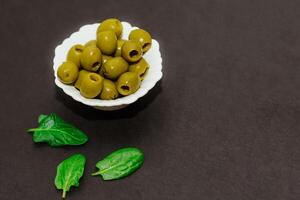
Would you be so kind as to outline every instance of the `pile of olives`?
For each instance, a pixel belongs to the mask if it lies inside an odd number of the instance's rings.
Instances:
[[[99,98],[105,100],[110,100],[129,95],[135,92],[139,89],[141,82],[144,78],[150,65],[146,61],[142,56],[151,48],[152,42],[151,35],[146,31],[142,29],[137,29],[130,32],[128,40],[121,39],[123,28],[121,23],[118,19],[112,18],[103,21],[98,27],[96,35],[96,40],[91,40],[84,45],[78,44],[72,46],[67,55],[66,61],[60,65],[57,71],[57,75],[60,81],[65,84],[73,85],[79,90],[81,95],[87,98]]]

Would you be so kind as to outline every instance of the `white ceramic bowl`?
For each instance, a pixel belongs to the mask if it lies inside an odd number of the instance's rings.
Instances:
[[[80,95],[79,91],[73,86],[67,85],[60,82],[57,76],[57,70],[60,65],[66,60],[66,56],[68,51],[73,45],[78,44],[84,44],[90,40],[96,39],[96,31],[99,23],[94,24],[85,25],[80,28],[79,31],[73,33],[67,38],[59,45],[55,49],[54,65],[53,66],[55,78],[55,84],[65,92],[68,95],[72,97],[73,99],[86,105],[91,106],[97,109],[104,110],[117,110],[123,108],[136,101],[148,93],[162,77],[162,61],[161,54],[159,50],[159,44],[156,40],[152,39],[152,46],[150,50],[143,56],[149,64],[149,69],[144,79],[141,84],[140,88],[135,93],[128,96],[112,100],[88,99]],[[131,26],[128,22],[122,22],[123,28],[123,32],[122,39],[128,39],[129,31],[139,28]]]

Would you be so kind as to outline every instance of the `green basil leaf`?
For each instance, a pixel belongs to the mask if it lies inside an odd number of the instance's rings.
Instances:
[[[66,193],[70,191],[71,186],[79,187],[79,181],[82,176],[83,176],[86,159],[84,155],[80,154],[74,154],[60,163],[57,167],[57,171],[55,179],[55,185],[57,189],[59,189],[63,190],[62,198],[66,198]]]
[[[46,142],[51,146],[76,145],[81,145],[87,142],[88,138],[82,131],[70,124],[61,119],[60,117],[53,113],[49,115],[40,115],[38,119],[39,124],[38,128],[29,129],[28,132],[33,132],[33,141],[37,143],[42,142]]]
[[[131,174],[137,170],[139,168],[140,168],[144,161],[144,156],[141,150],[140,150],[136,148],[133,148],[129,147],[131,148],[126,148],[120,149],[114,152],[107,156],[102,160],[97,163],[96,167],[100,170],[92,174],[94,176],[101,175],[103,179],[104,180],[108,180],[119,179],[127,176]]]

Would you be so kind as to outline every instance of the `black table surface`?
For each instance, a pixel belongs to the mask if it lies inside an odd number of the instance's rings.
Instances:
[[[101,0],[81,1],[0,0],[0,11],[1,70],[0,77],[0,124],[1,128],[0,151],[0,200],[41,199],[60,199],[61,193],[54,186],[56,167],[63,159],[75,153],[83,153],[87,158],[86,170],[78,188],[74,188],[68,195],[68,199],[81,200],[212,200],[300,200],[300,30],[300,1],[258,0],[228,0],[142,1],[138,0],[124,1]],[[110,17],[115,17],[151,31],[154,39],[159,40],[163,61],[163,78],[145,97],[123,110],[111,112],[99,111],[76,102],[55,86],[52,66],[55,47],[83,25],[99,22]],[[26,133],[26,129],[36,127],[38,114],[55,112],[67,121],[71,122],[88,134],[90,139],[86,145],[77,147],[52,148],[44,144],[33,144],[31,135]],[[99,177],[91,177],[90,173],[95,170],[95,163],[113,150],[134,145],[145,152],[145,162],[142,168],[134,174],[122,180],[105,182]]]

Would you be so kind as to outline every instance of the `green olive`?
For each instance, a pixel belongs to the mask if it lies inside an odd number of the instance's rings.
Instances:
[[[119,38],[121,37],[123,29],[122,23],[117,19],[113,18],[109,18],[111,19],[107,19],[102,22],[99,26],[97,30],[97,35],[100,32],[104,31],[108,31],[109,30],[115,32],[116,36]]]
[[[97,46],[97,41],[95,40],[91,40],[87,42],[84,46],[84,47],[93,46]]]
[[[116,86],[117,84],[117,89],[119,93],[125,96],[129,95],[135,92],[139,89],[141,81],[140,80],[139,76],[134,72],[126,72],[121,75],[117,81]]]
[[[85,97],[88,98],[94,98],[100,94],[103,86],[103,76],[102,78],[99,74],[92,72],[91,72],[84,76],[83,77],[80,86],[80,94]]]
[[[122,53],[121,50],[124,43],[126,41],[124,40],[120,39],[122,40],[117,40],[117,46],[114,56],[116,57],[121,56]]]
[[[70,50],[68,52],[67,57],[67,61],[72,61],[79,69],[80,65],[80,60],[82,53],[84,49],[84,46],[79,44],[75,44],[77,45],[72,46]]]
[[[112,31],[102,31],[104,32],[99,32],[97,35],[97,45],[99,49],[100,49],[102,53],[108,55],[112,55],[115,51],[117,47],[117,38],[114,32]]]
[[[103,84],[102,93],[101,91],[100,97],[101,99],[106,100],[112,100],[117,98],[118,96],[119,95],[117,90],[116,87],[115,83],[113,81],[106,79],[104,79]]]
[[[145,76],[146,75],[149,68],[149,64],[147,62],[144,58],[142,58],[136,63],[134,63],[129,66],[129,71],[132,72],[136,72],[139,76],[141,80],[143,80]]]
[[[103,66],[103,73],[105,77],[113,80],[116,79],[122,74],[127,71],[128,71],[128,68],[129,64],[121,57],[114,57],[106,62]]]
[[[99,71],[99,74],[102,76],[104,76],[104,67],[103,67],[105,63],[109,60],[113,58],[112,56],[108,56],[103,54],[102,57],[102,66]]]
[[[150,34],[146,31],[142,29],[137,29],[132,31],[131,31],[129,35],[129,40],[137,41],[141,43],[143,52],[145,53],[146,52],[151,48],[152,43],[152,39]]]
[[[142,56],[142,48],[139,42],[133,41],[125,41],[122,47],[122,57],[128,61],[129,62],[135,62],[139,60]]]
[[[89,71],[93,71],[93,72],[97,71],[100,67],[102,63],[102,56],[101,52],[97,47],[93,46],[89,46],[85,48],[84,49],[82,53],[81,60],[81,64],[83,68]]]
[[[67,84],[71,84],[75,82],[78,76],[78,67],[74,63],[70,61],[66,61],[59,66],[57,71],[57,75],[61,82]]]
[[[91,73],[91,72],[84,70],[80,70],[78,76],[78,77],[75,83],[75,87],[80,90],[81,84],[84,77],[90,73]]]

